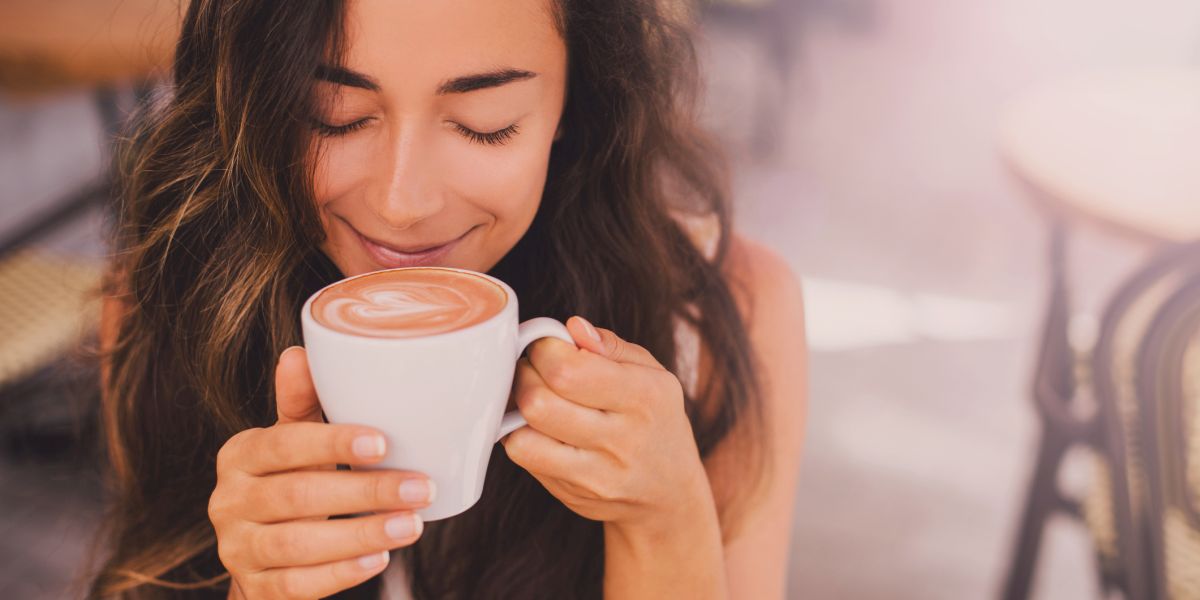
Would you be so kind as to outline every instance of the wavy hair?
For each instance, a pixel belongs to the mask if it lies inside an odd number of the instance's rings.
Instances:
[[[146,107],[120,145],[115,172],[120,189],[114,254],[106,294],[120,299],[113,343],[102,351],[102,427],[111,502],[100,535],[88,595],[105,598],[224,597],[229,587],[207,512],[218,448],[238,430],[272,425],[275,413],[271,371],[280,351],[301,341],[298,310],[309,294],[343,275],[317,247],[324,236],[313,199],[310,149],[314,76],[319,66],[344,55],[344,7],[340,1],[193,0],[183,19],[168,92]],[[655,0],[548,0],[568,52],[568,86],[561,139],[552,148],[542,202],[528,232],[490,272],[510,284],[521,298],[521,317],[581,315],[650,350],[668,369],[676,366],[675,322],[687,324],[700,333],[704,378],[685,404],[702,458],[739,428],[745,456],[743,486],[716,497],[724,538],[731,537],[770,460],[755,365],[726,264],[731,228],[727,174],[719,149],[697,124],[698,66],[687,22]],[[428,523],[419,543],[399,550],[417,598],[600,598],[603,572],[602,524],[571,513],[497,446],[491,456],[483,496],[472,509],[452,519]],[[721,228],[715,257],[708,261],[672,216],[673,211],[713,214]],[[338,596],[378,597],[379,576]]]

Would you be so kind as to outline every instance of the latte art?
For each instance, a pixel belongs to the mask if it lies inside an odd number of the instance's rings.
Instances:
[[[391,338],[421,337],[458,330],[486,321],[501,311],[507,303],[506,292],[491,281],[474,275],[438,268],[409,268],[381,272],[352,279],[329,288],[320,294],[312,303],[312,314],[316,321],[335,330],[360,336]]]

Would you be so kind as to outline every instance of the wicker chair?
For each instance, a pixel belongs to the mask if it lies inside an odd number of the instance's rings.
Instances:
[[[96,258],[54,253],[41,244],[47,237],[88,212],[105,208],[110,195],[108,178],[99,177],[68,196],[53,201],[42,213],[3,232],[0,241],[0,417],[0,439],[10,452],[30,448],[41,457],[57,451],[81,433],[81,424],[91,422],[77,409],[94,410],[97,376],[76,351],[95,331],[99,304],[98,288],[103,264]],[[90,89],[109,138],[117,133],[123,119],[123,102],[142,103],[149,97],[152,85],[169,64],[182,5],[175,0],[71,0],[47,3],[36,0],[10,0],[0,3],[0,92],[29,99],[81,88]],[[82,406],[74,406],[70,399],[80,399]]]
[[[32,248],[13,253],[0,260],[0,410],[4,416],[1,433],[9,452],[35,451],[44,456],[65,450],[62,443],[82,436],[87,429],[79,418],[87,403],[84,398],[94,398],[94,371],[81,367],[77,350],[93,332],[98,316],[98,287],[103,265],[99,260],[67,256]]]
[[[1200,455],[1188,457],[1197,450],[1195,336],[1200,330],[1200,244],[1171,247],[1129,279],[1109,304],[1090,363],[1090,374],[1105,451],[1097,455],[1097,481],[1084,503],[1084,516],[1094,537],[1104,587],[1120,587],[1129,597],[1191,599],[1200,597],[1200,521],[1189,498],[1196,495],[1196,473],[1188,474],[1188,464],[1200,464]]]
[[[1170,247],[1127,280],[1108,304],[1095,346],[1082,354],[1075,350],[1075,369],[1040,369],[1035,385],[1046,430],[1021,532],[1021,539],[1004,598],[1023,598],[1027,595],[1032,562],[1043,522],[1056,511],[1083,518],[1095,542],[1100,584],[1104,593],[1119,592],[1126,598],[1200,599],[1200,477],[1200,271],[1200,244]],[[1068,498],[1057,486],[1057,470],[1067,449],[1085,447],[1093,459],[1095,478],[1084,498]],[[1061,366],[1072,351],[1065,343],[1065,328],[1049,327],[1047,348],[1058,358],[1041,357],[1040,365]],[[1062,297],[1050,316],[1052,326],[1066,315]]]
[[[1136,364],[1136,387],[1140,411],[1141,452],[1146,466],[1144,477],[1148,548],[1151,561],[1148,578],[1154,596],[1185,600],[1200,599],[1200,409],[1200,244],[1186,250],[1168,292],[1139,345]]]

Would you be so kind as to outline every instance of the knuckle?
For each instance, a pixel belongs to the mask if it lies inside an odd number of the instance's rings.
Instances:
[[[594,442],[599,450],[618,461],[622,461],[625,451],[625,442],[617,436],[595,436]]]
[[[272,597],[291,598],[301,598],[304,591],[302,582],[297,571],[292,569],[285,569],[274,578]]]
[[[587,486],[597,500],[606,501],[610,501],[615,499],[611,482],[604,480],[600,480],[598,481],[591,481]]]
[[[522,428],[518,428],[509,434],[504,445],[506,452],[510,458],[517,462],[518,458],[523,462],[525,455],[525,451],[526,431]]]
[[[239,566],[238,557],[233,545],[230,540],[223,536],[217,535],[217,553],[220,561],[232,574]]]
[[[357,558],[351,558],[345,560],[328,564],[323,570],[323,575],[325,579],[333,582],[336,587],[343,589],[351,587],[360,581],[364,578],[357,565]]]
[[[232,439],[221,446],[218,451],[216,457],[216,468],[218,475],[228,471],[231,461],[231,455],[233,452],[231,445]]]
[[[312,486],[307,477],[296,477],[287,479],[280,487],[277,501],[286,514],[301,514],[311,501]]]
[[[387,547],[380,542],[383,536],[381,532],[382,528],[376,519],[360,519],[360,523],[356,524],[354,536],[361,550],[355,554],[365,554],[377,548]]]
[[[256,568],[261,568],[273,565],[275,551],[271,545],[277,537],[271,526],[259,526],[251,529],[242,537],[243,543],[239,544],[239,550],[237,558],[243,564]]]
[[[261,564],[278,564],[294,562],[294,558],[309,555],[309,536],[305,535],[297,528],[284,525],[266,526],[262,536],[266,543],[258,544],[258,558]]]
[[[658,388],[664,396],[674,399],[682,399],[683,395],[683,387],[681,382],[677,376],[670,372],[663,370],[656,378],[656,384]]]
[[[222,492],[224,491],[222,487],[219,483],[210,496],[207,507],[207,513],[210,520],[214,525],[224,522],[229,511],[227,495]]]
[[[235,527],[232,531],[228,531],[222,536],[218,536],[218,555],[224,565],[233,572],[242,570],[253,562],[253,558],[249,553],[252,546],[246,538],[253,530],[247,531],[246,527]]]
[[[623,478],[620,477],[606,478],[595,485],[598,496],[603,500],[609,502],[617,502],[625,499],[625,488]]]
[[[522,395],[522,400],[518,405],[525,419],[532,422],[542,422],[548,415],[548,404],[549,400],[546,396],[550,391],[541,386],[530,389]]]
[[[628,354],[630,343],[618,338],[615,341],[614,347],[609,354],[609,359],[615,362],[623,362]]]
[[[575,375],[574,374],[575,369],[565,360],[558,360],[552,362],[545,371],[544,378],[549,385],[556,390],[562,391],[573,389]]]
[[[245,444],[248,437],[253,435],[252,430],[258,428],[253,428],[237,432],[227,440],[219,449],[216,458],[216,463],[218,472],[228,471],[236,462],[237,456],[241,447]]]
[[[518,387],[530,385],[536,382],[535,374],[536,370],[528,358],[522,357],[518,362],[515,370],[514,379]]]
[[[527,353],[531,363],[536,364],[545,357],[550,338],[541,338],[531,343]]]
[[[270,443],[262,444],[261,451],[272,465],[278,465],[291,464],[291,460],[293,455],[293,449],[287,437],[279,436],[270,440]]]
[[[657,362],[657,360],[652,352],[644,346],[634,342],[626,341],[624,343],[626,354],[631,358],[639,358],[643,360]]]
[[[389,506],[397,503],[399,494],[399,488],[400,482],[397,477],[389,473],[382,472],[373,473],[365,482],[366,488],[364,495],[374,504],[378,506]]]

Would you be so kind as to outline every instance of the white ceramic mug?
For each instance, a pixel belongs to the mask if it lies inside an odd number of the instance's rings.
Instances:
[[[311,374],[321,406],[329,422],[365,424],[380,429],[387,438],[387,455],[373,467],[416,471],[428,475],[438,488],[433,504],[417,512],[425,522],[450,517],[471,508],[481,496],[493,444],[527,421],[515,410],[503,415],[510,394],[517,360],[531,342],[544,337],[554,337],[575,344],[566,327],[557,320],[541,316],[518,324],[518,301],[513,289],[499,279],[470,270],[443,268],[489,279],[503,289],[508,299],[502,309],[486,321],[461,329],[422,337],[393,338],[369,337],[341,332],[319,323],[312,315],[313,300],[336,282],[310,296],[302,310],[302,330]]]

